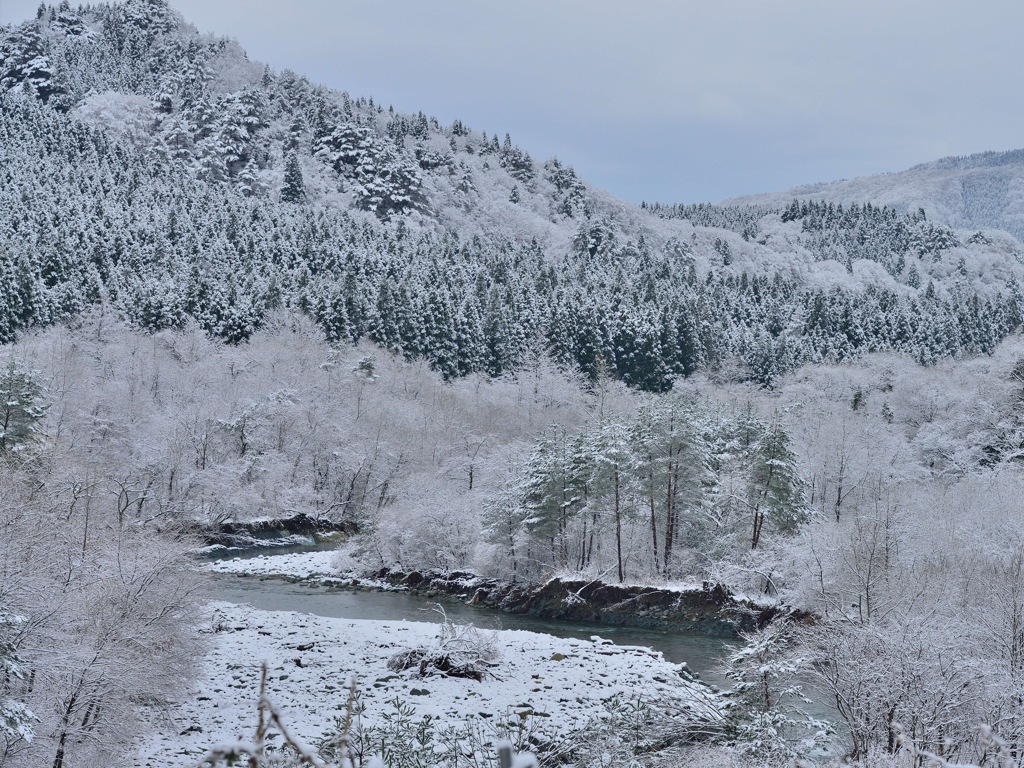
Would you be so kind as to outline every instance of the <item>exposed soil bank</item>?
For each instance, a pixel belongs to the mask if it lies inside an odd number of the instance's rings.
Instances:
[[[289,518],[243,522],[227,522],[211,525],[195,523],[188,526],[186,532],[202,540],[206,546],[234,548],[244,548],[265,547],[272,542],[291,543],[287,540],[302,537],[318,542],[334,538],[343,538],[356,532],[355,525],[349,522],[337,523],[300,513]]]
[[[396,590],[427,598],[448,597],[465,603],[545,620],[694,633],[712,637],[735,638],[741,633],[757,630],[781,614],[800,621],[811,621],[813,617],[767,601],[759,602],[737,596],[721,585],[706,583],[701,587],[679,588],[608,584],[596,581],[554,579],[542,584],[516,583],[484,578],[468,572],[405,572],[388,569],[361,573],[340,573],[318,553],[316,561],[303,559],[301,552],[288,555],[269,554],[254,560],[222,560],[219,565],[239,566],[210,569],[219,572],[283,579],[292,582],[346,590]],[[345,536],[348,531],[312,529],[303,529],[306,536]],[[269,530],[279,539],[285,526],[275,522],[275,528],[260,528],[260,533]]]
[[[793,612],[777,606],[764,606],[737,598],[721,585],[705,584],[702,589],[674,590],[654,587],[613,585],[598,582],[551,580],[543,584],[518,584],[480,578],[470,573],[402,573],[385,569],[371,574],[373,578],[427,597],[446,595],[463,599],[472,604],[545,619],[691,632],[720,637],[736,637],[740,633],[760,628],[780,614]]]

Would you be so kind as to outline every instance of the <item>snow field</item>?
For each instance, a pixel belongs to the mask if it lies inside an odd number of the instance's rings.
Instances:
[[[615,646],[596,637],[589,641],[556,638],[526,631],[501,631],[492,633],[501,652],[491,677],[481,682],[440,676],[418,677],[413,671],[395,672],[387,668],[387,660],[400,650],[436,646],[439,624],[412,622],[382,622],[324,618],[288,612],[267,612],[227,603],[209,604],[211,645],[199,678],[181,698],[153,717],[152,733],[138,750],[135,768],[168,768],[194,765],[211,746],[251,739],[256,723],[256,707],[262,662],[268,665],[268,693],[292,734],[310,744],[328,734],[336,718],[345,714],[351,679],[355,676],[361,702],[365,707],[363,726],[378,724],[394,707],[395,698],[414,707],[416,720],[430,714],[450,726],[475,718],[542,718],[547,731],[564,732],[580,726],[603,711],[603,702],[617,696],[655,701],[673,698],[698,717],[716,717],[716,701],[705,686],[681,677],[680,666],[665,661],[661,654],[645,648]]]

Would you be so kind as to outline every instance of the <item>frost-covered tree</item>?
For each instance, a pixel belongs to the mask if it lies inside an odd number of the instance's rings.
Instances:
[[[285,164],[283,185],[280,198],[282,203],[304,203],[306,199],[305,188],[301,166],[296,152],[292,151],[288,154]]]
[[[850,735],[851,757],[860,759],[879,753],[893,755],[901,750],[901,737],[926,750],[954,758],[971,750],[978,740],[978,727],[984,714],[977,697],[984,695],[976,666],[957,635],[961,627],[932,625],[927,617],[905,615],[861,626],[830,624],[817,634],[818,652],[823,660],[819,673]]]
[[[13,760],[18,753],[34,739],[33,725],[37,718],[27,706],[12,695],[19,691],[24,675],[23,665],[17,653],[15,638],[20,626],[25,623],[25,618],[8,612],[0,602],[0,764],[7,764],[8,759]]]
[[[709,449],[700,423],[701,415],[693,405],[673,398],[665,402],[653,402],[641,408],[631,428],[642,501],[649,526],[651,551],[657,571],[669,575],[675,570],[679,543],[685,543],[690,525],[699,515],[709,483]]]
[[[40,429],[40,422],[47,409],[42,398],[42,387],[34,374],[23,369],[12,358],[6,367],[0,373],[0,455],[10,455],[26,447]]]
[[[777,421],[769,423],[731,407],[711,408],[674,397],[636,404],[630,411],[587,424],[575,432],[553,427],[537,440],[523,470],[515,475],[495,508],[494,543],[522,552],[524,541],[531,546],[534,564],[550,571],[567,568],[580,572],[639,577],[707,576],[709,561],[731,563],[737,570],[749,569],[750,529],[756,521],[759,539],[775,542],[795,536],[808,519],[795,470],[796,457],[788,450],[789,438]]]
[[[810,670],[812,659],[798,644],[796,627],[784,619],[777,619],[759,631],[744,636],[744,645],[730,655],[725,664],[726,676],[733,681],[733,688],[726,693],[731,703],[727,737],[740,751],[769,765],[781,764],[803,756],[824,745],[833,728],[827,721],[809,716],[803,708],[812,701],[804,694],[799,678]]]
[[[803,482],[798,473],[796,457],[791,448],[788,435],[781,427],[777,414],[753,450],[753,464],[747,500],[751,515],[751,549],[756,549],[761,541],[766,522],[775,533],[794,534],[806,520],[808,515],[803,494]]]
[[[607,511],[614,529],[617,580],[622,583],[626,577],[624,541],[637,510],[636,497],[636,455],[630,442],[630,435],[626,425],[609,421],[598,428],[593,450],[589,505]],[[593,528],[597,528],[599,517],[595,514],[593,518]]]

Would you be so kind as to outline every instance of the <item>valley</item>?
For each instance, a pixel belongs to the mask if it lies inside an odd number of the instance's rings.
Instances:
[[[164,0],[40,7],[34,19],[0,28],[0,745],[3,768],[198,765],[467,768],[496,765],[499,740],[547,765],[743,767],[1014,765],[1024,745],[1024,560],[1020,500],[1024,485],[1024,252],[1018,151],[944,159],[903,172],[711,204],[627,203],[586,183],[563,158],[535,158],[505,132],[398,110],[252,61],[237,41],[199,32]],[[437,578],[452,579],[449,621],[422,621],[410,595],[325,591],[324,584],[387,588],[387,575],[440,600]],[[250,546],[285,518],[303,520],[299,552],[228,561],[227,547]],[[329,531],[343,541],[308,552],[307,537]]]

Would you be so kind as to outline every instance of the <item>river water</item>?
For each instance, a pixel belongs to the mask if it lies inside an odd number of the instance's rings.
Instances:
[[[548,620],[522,615],[510,614],[482,606],[470,606],[457,599],[446,596],[430,599],[401,592],[359,591],[309,586],[275,578],[246,577],[217,574],[211,578],[210,598],[270,611],[293,611],[327,617],[359,620],[441,622],[435,607],[440,603],[448,618],[456,623],[471,624],[481,629],[530,631],[562,638],[588,639],[595,635],[620,645],[644,646],[661,652],[669,662],[684,664],[703,681],[724,690],[731,688],[731,683],[722,672],[721,667],[729,653],[740,646],[740,642],[680,631],[667,631]],[[835,723],[837,718],[825,695],[816,689],[811,677],[805,673],[795,682],[801,683],[810,700],[805,706],[806,714]],[[278,553],[293,552],[332,548],[330,544],[274,549]],[[264,549],[234,556],[249,557],[268,552]]]
[[[544,620],[529,616],[504,613],[490,608],[471,606],[452,598],[429,599],[400,592],[354,591],[305,586],[278,579],[219,575],[213,578],[210,598],[241,604],[248,604],[260,610],[277,611],[294,611],[327,617],[387,621],[402,620],[437,623],[441,619],[434,606],[441,604],[448,618],[458,624],[471,624],[482,629],[505,630],[525,630],[565,638],[587,639],[596,634],[619,645],[647,646],[662,653],[672,663],[684,663],[704,681],[723,688],[730,686],[718,668],[731,649],[738,647],[738,642],[691,633]]]

